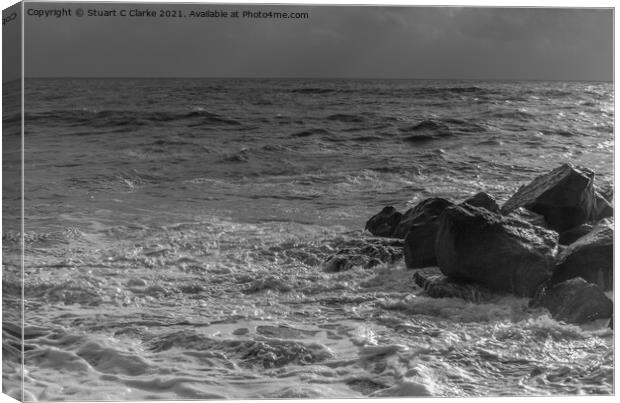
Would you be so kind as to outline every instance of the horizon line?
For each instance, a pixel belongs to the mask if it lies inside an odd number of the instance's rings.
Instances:
[[[449,81],[515,81],[531,81],[540,82],[544,81],[551,82],[595,82],[614,83],[614,78],[609,80],[601,79],[559,79],[537,78],[459,78],[451,77],[447,78],[396,77],[306,77],[302,76],[298,77],[269,77],[237,76],[38,76],[36,77],[23,77],[24,80],[31,79],[232,79],[255,80],[369,80],[380,80],[403,81],[408,80],[431,81],[438,81],[442,80]],[[13,80],[9,80],[3,83],[9,83],[13,81],[21,80],[22,76]]]

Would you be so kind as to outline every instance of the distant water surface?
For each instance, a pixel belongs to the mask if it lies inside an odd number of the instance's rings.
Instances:
[[[359,268],[340,273],[323,273],[320,263],[352,239],[360,237],[366,220],[387,204],[404,211],[426,197],[441,196],[459,201],[483,189],[503,202],[523,183],[567,161],[594,169],[601,187],[613,182],[613,84],[590,82],[527,82],[352,80],[35,79],[26,81],[25,205],[26,269],[26,398],[56,400],[361,397],[366,396],[448,396],[610,394],[613,389],[613,333],[601,326],[582,328],[554,322],[544,311],[528,309],[525,299],[505,298],[490,304],[473,304],[453,299],[429,299],[415,286],[403,263],[366,270]],[[4,233],[5,304],[18,297],[16,233]],[[18,388],[17,366],[5,366],[5,386]],[[3,115],[6,123],[19,115]]]

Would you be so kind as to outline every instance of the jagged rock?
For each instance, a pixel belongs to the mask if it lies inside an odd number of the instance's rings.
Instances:
[[[602,289],[606,291],[613,289],[613,225],[611,221],[604,221],[600,223],[589,233],[570,245],[558,255],[557,264],[552,277],[552,283],[558,283],[571,278],[580,277],[589,282],[597,285]]]
[[[394,237],[403,239],[412,226],[427,222],[436,219],[443,211],[447,207],[453,205],[453,203],[443,198],[430,198],[422,201],[414,207],[405,212],[400,222],[394,231]]]
[[[590,224],[582,224],[574,228],[559,233],[559,243],[562,245],[569,245],[591,232],[594,226]]]
[[[438,264],[443,274],[452,278],[474,281],[489,288],[493,292],[509,292],[519,296],[532,296],[540,285],[550,277],[555,261],[558,235],[554,232],[516,219],[494,214],[485,209],[466,205],[448,207],[441,216],[436,243],[436,253]]]
[[[522,207],[519,207],[508,215],[508,217],[517,219],[523,221],[525,221],[533,225],[534,225],[549,229],[546,222],[544,216],[528,210]]]
[[[611,318],[613,311],[613,303],[597,285],[589,283],[583,279],[578,277],[567,280],[544,289],[530,302],[530,306],[535,307],[544,307],[548,309],[554,319],[569,323],[582,324],[596,319]]]
[[[484,208],[494,213],[500,213],[500,209],[494,197],[484,192],[480,192],[475,195],[465,200],[463,203],[466,203],[472,206]]]
[[[402,214],[393,207],[392,206],[388,206],[367,221],[365,228],[367,230],[375,236],[384,237],[392,237],[395,229],[402,219]]]
[[[393,240],[378,238],[370,238],[361,240],[355,244],[343,249],[332,255],[327,258],[323,265],[324,272],[337,272],[349,270],[354,267],[359,266],[365,268],[371,268],[378,265],[388,263],[394,263],[402,258],[403,254],[402,249],[402,241]]]
[[[609,204],[613,204],[614,192],[613,184],[609,183],[598,183],[600,184],[595,184],[595,188],[596,192],[606,200]]]
[[[460,298],[470,302],[482,302],[490,299],[493,295],[489,290],[482,286],[472,282],[460,281],[450,279],[442,274],[438,267],[430,267],[418,270],[414,274],[413,278],[415,283],[426,291],[427,295],[433,298]]]
[[[432,198],[423,201],[406,213],[396,232],[407,230],[403,250],[407,268],[417,268],[437,265],[435,250],[435,241],[439,223],[439,216],[446,207],[453,205],[450,201],[439,198]]]
[[[597,220],[613,216],[613,208],[610,202],[602,195],[597,191],[595,191],[595,212],[592,220]]]
[[[538,177],[528,184],[520,188],[501,208],[502,214],[508,214],[519,207],[524,207],[532,211],[543,215],[549,227],[559,232],[573,228],[586,222],[596,221],[609,215],[611,206],[603,204],[604,198],[596,196],[593,185],[594,173],[586,168],[576,168],[569,164],[565,164],[548,173]]]

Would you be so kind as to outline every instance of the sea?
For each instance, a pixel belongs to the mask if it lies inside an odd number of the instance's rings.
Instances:
[[[566,162],[592,169],[601,188],[613,188],[613,82],[301,79],[25,79],[24,188],[24,399],[29,400],[83,400],[318,398],[420,396],[447,397],[561,395],[608,395],[613,393],[613,332],[605,322],[579,326],[556,322],[544,308],[530,309],[527,299],[505,296],[477,304],[456,298],[432,299],[416,286],[403,261],[334,273],[325,270],[324,260],[353,241],[370,236],[363,231],[367,220],[389,204],[402,212],[428,197],[443,197],[458,202],[482,190],[494,196],[501,205],[524,183]],[[22,376],[19,351],[21,294],[19,208],[19,150],[6,144],[19,142],[19,109],[3,112],[4,135],[3,326],[3,391],[20,397]],[[15,84],[4,97],[16,97],[20,86]]]

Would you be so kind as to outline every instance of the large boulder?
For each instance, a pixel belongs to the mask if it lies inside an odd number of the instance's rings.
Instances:
[[[465,205],[448,207],[442,215],[436,240],[436,253],[438,265],[444,275],[458,279],[475,281],[487,287],[493,292],[509,292],[519,296],[531,297],[542,283],[550,278],[555,262],[558,236],[555,232],[516,219],[494,214],[485,209]]]
[[[435,241],[439,225],[439,217],[446,207],[453,205],[450,201],[439,198],[431,198],[423,201],[407,213],[399,226],[402,230],[407,229],[403,251],[407,268],[418,268],[437,265],[435,250]]]
[[[367,269],[382,264],[394,263],[403,257],[402,248],[403,245],[401,240],[393,240],[381,238],[367,238],[354,241],[348,246],[329,256],[322,265],[324,271],[329,272],[337,272],[346,271],[356,267],[362,267]]]
[[[430,198],[422,201],[414,207],[406,211],[401,220],[394,231],[394,237],[403,239],[405,237],[412,226],[432,220],[436,219],[442,213],[444,209],[454,204],[448,200],[441,198]]]
[[[477,207],[481,207],[486,209],[494,213],[500,213],[500,209],[494,197],[484,192],[480,192],[462,202]]]
[[[381,237],[392,237],[393,234],[396,227],[400,222],[402,218],[402,214],[393,207],[391,206],[387,206],[380,212],[368,220],[364,228],[374,235]]]
[[[549,228],[561,232],[577,226],[586,222],[596,221],[612,214],[613,210],[607,201],[595,192],[593,183],[594,179],[594,173],[588,169],[575,167],[569,164],[565,164],[550,172],[536,178],[528,184],[522,187],[503,205],[501,210],[502,214],[509,214],[520,206],[544,216]]]
[[[597,285],[604,290],[608,291],[613,289],[613,223],[606,220],[596,225],[593,230],[570,245],[558,255],[557,264],[551,279],[552,283],[558,283],[571,278],[580,277],[589,282]]]
[[[580,324],[598,319],[611,318],[613,311],[613,303],[597,285],[589,283],[583,279],[578,277],[552,285],[547,288],[542,290],[537,296],[530,301],[530,306],[535,307],[544,307],[548,309],[554,319],[569,323]]]
[[[439,268],[435,267],[429,267],[415,271],[413,278],[416,284],[426,291],[427,295],[432,298],[460,298],[470,302],[482,302],[491,299],[493,295],[489,290],[482,286],[473,282],[453,280],[442,274]]]

